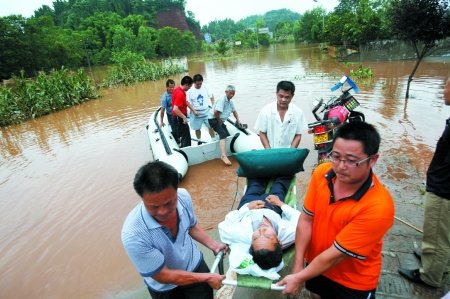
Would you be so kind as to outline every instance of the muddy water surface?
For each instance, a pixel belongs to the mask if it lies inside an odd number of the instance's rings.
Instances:
[[[19,125],[2,128],[0,132],[0,270],[0,298],[121,298],[134,296],[134,290],[142,287],[142,282],[123,251],[120,241],[120,229],[127,214],[139,200],[132,188],[132,179],[137,168],[152,158],[145,130],[151,107],[157,106],[164,87],[164,80],[102,91],[102,98]],[[363,66],[371,66],[376,77],[368,83],[359,82],[360,92],[356,97],[361,103],[360,111],[366,114],[367,121],[375,124],[380,131],[383,139],[380,164],[377,169],[381,178],[400,181],[411,178],[411,168],[403,165],[413,165],[415,182],[423,177],[438,138],[442,132],[445,119],[450,116],[450,108],[443,106],[442,93],[444,81],[450,74],[449,63],[423,61],[412,84],[409,101],[404,99],[407,78],[414,62],[403,62],[365,62]],[[311,47],[303,48],[287,45],[254,52],[229,60],[211,62],[189,61],[189,74],[202,73],[206,82],[218,98],[227,84],[236,84],[237,91],[234,100],[242,121],[252,127],[262,106],[274,100],[276,82],[291,79],[297,86],[294,102],[303,109],[308,121],[312,122],[311,106],[314,99],[327,98],[333,94],[329,89],[349,67],[330,58]],[[213,229],[230,208],[236,193],[240,197],[243,181],[235,176],[236,162],[230,167],[225,167],[216,159],[191,168],[181,186],[191,191],[201,226]],[[299,202],[302,197],[314,160],[313,150],[305,163],[306,171],[299,175]],[[311,136],[303,136],[301,147],[312,148]],[[178,83],[182,76],[175,76]]]

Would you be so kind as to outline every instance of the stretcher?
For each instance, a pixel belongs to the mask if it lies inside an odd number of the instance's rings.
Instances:
[[[266,290],[280,291],[284,290],[284,286],[280,286],[276,285],[276,282],[264,277],[257,277],[249,275],[243,275],[235,273],[232,269],[227,269],[226,278],[223,282],[224,287],[217,292],[216,298],[232,298],[232,296],[236,287],[254,288]],[[296,178],[294,175],[285,198],[285,203],[297,209],[297,199]],[[295,253],[295,249],[293,245],[283,251],[283,259],[285,264],[284,268],[280,272],[282,277],[290,273],[290,266]],[[223,259],[224,255],[222,251],[220,251],[211,267],[211,273],[216,272],[217,269],[220,274],[224,274]],[[266,190],[267,192],[270,188],[271,183],[269,183]],[[223,293],[228,295],[219,295]]]

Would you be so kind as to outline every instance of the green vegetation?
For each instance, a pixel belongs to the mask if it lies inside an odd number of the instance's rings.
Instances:
[[[103,85],[110,87],[116,85],[129,85],[136,82],[151,80],[156,80],[173,74],[180,73],[184,71],[180,66],[170,63],[167,67],[160,64],[148,62],[145,59],[143,55],[137,54],[130,51],[122,51],[124,52],[114,53],[112,59],[115,63],[107,78],[104,80]]]
[[[202,32],[210,34],[214,43],[220,40],[237,41],[241,42],[241,48],[257,48],[256,28],[268,28],[270,32],[273,32],[274,38],[273,40],[270,38],[269,34],[261,33],[258,36],[258,43],[261,45],[267,45],[273,41],[278,42],[293,41],[293,30],[301,15],[288,9],[281,9],[268,12],[263,15],[253,15],[236,22],[230,19],[218,20],[211,22],[207,25],[202,27]]]
[[[112,58],[114,53],[124,51],[129,51],[142,55],[147,59],[153,59],[157,57],[171,57],[193,53],[201,48],[200,43],[191,31],[180,32],[177,28],[157,28],[156,19],[157,13],[173,9],[179,9],[184,13],[184,0],[77,0],[58,0],[53,2],[53,9],[45,5],[36,11],[33,17],[27,19],[21,16],[13,15],[0,18],[0,76],[0,80],[7,79],[22,72],[29,77],[36,76],[38,71],[48,71],[62,67],[73,68],[95,65],[106,65],[113,62]],[[188,13],[186,20],[191,27],[200,30],[199,25],[193,18],[192,14]]]
[[[353,77],[360,79],[365,79],[372,78],[373,76],[373,70],[370,68],[366,68],[361,65],[360,65],[355,69],[351,69],[350,72],[350,76]]]
[[[228,46],[226,41],[224,40],[219,40],[217,43],[216,47],[216,51],[221,55],[225,55],[228,50],[229,50],[229,46]]]
[[[409,92],[410,84],[420,63],[425,56],[438,46],[437,41],[450,36],[450,23],[449,0],[397,0],[392,2],[392,8],[390,12],[392,28],[398,35],[398,37],[411,43],[416,55],[416,64],[411,73],[408,79],[406,94],[406,98],[409,98]]]
[[[15,77],[13,87],[0,87],[0,126],[18,123],[28,119],[37,117],[72,106],[93,98],[97,98],[97,92],[92,82],[81,69],[75,72],[63,68],[59,70],[52,71],[48,74],[40,72],[37,77],[33,80],[25,78],[23,72],[20,77]]]
[[[405,97],[409,97],[409,86],[422,59],[436,48],[440,40],[450,36],[450,13],[448,0],[340,0],[338,6],[328,14],[320,5],[302,15],[286,9],[274,10],[261,15],[250,16],[237,22],[227,19],[212,22],[202,28],[202,33],[209,33],[214,44],[209,45],[197,39],[193,32],[199,33],[200,27],[193,13],[185,10],[185,0],[55,0],[52,7],[44,5],[30,19],[15,15],[0,17],[0,81],[15,76],[15,87],[0,89],[0,125],[17,122],[38,116],[76,104],[96,95],[93,86],[85,76],[79,72],[70,73],[69,69],[114,64],[104,85],[129,84],[137,81],[152,80],[178,72],[183,71],[174,66],[164,68],[159,63],[149,63],[161,58],[183,56],[203,51],[212,57],[228,57],[246,49],[287,41],[331,44],[343,49],[356,48],[374,41],[386,39],[401,39],[411,43],[415,51],[417,62],[409,78]],[[159,28],[157,14],[176,10],[184,14],[189,29],[183,32],[173,27]],[[370,78],[373,74],[371,70],[360,66],[351,75],[360,78]],[[27,81],[26,77],[36,77]],[[45,73],[55,69],[61,70]]]

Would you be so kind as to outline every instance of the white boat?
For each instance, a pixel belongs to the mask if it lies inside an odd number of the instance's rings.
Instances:
[[[188,147],[180,148],[173,136],[165,114],[164,119],[165,126],[160,127],[159,123],[160,117],[159,115],[161,107],[152,113],[147,126],[147,130],[154,159],[165,162],[176,168],[181,179],[186,175],[189,165],[195,165],[207,161],[220,158],[221,155],[218,135],[214,138],[210,137],[208,130],[204,125],[202,128],[201,140],[196,139],[195,131],[191,130],[192,145]],[[247,129],[237,128],[235,118],[229,117],[226,123],[230,136],[226,138],[226,151],[228,156],[234,154],[251,150],[263,149],[259,136],[251,130]],[[203,143],[198,145],[199,140]]]

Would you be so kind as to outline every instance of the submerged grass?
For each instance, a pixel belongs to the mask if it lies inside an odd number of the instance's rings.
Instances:
[[[64,109],[91,99],[98,97],[98,92],[90,78],[86,75],[82,69],[77,71],[73,71],[63,68],[46,74],[42,72],[34,79],[25,78],[23,74],[17,77],[13,77],[13,84],[9,87],[0,87],[0,126],[15,124],[60,110]]]
[[[76,105],[99,96],[98,89],[90,78],[81,70],[73,71],[63,68],[46,74],[42,71],[35,79],[25,78],[23,73],[17,77],[13,77],[12,85],[0,87],[0,127],[15,124]],[[130,52],[121,52],[114,55],[114,65],[107,78],[102,82],[101,86],[112,87],[118,85],[128,85],[138,82],[158,79],[186,71],[187,61],[177,59],[164,61],[160,63],[147,62],[141,55]]]
[[[110,87],[118,85],[130,85],[137,82],[152,80],[152,81],[175,74],[184,72],[187,67],[179,64],[177,60],[166,60],[165,63],[155,63],[146,61],[142,55],[127,51],[114,54],[112,59],[115,63],[111,70],[108,73],[107,77],[102,84],[104,86]]]

